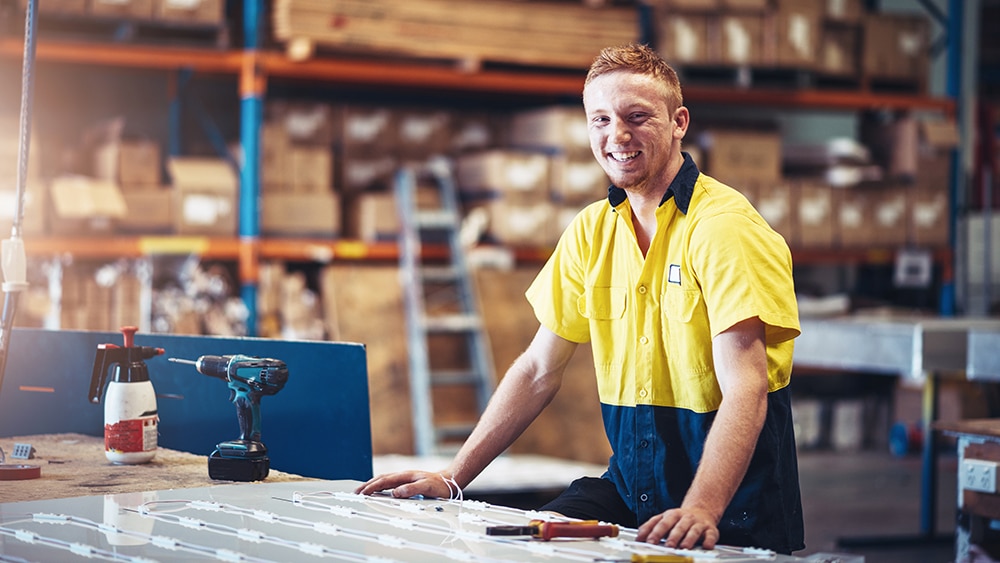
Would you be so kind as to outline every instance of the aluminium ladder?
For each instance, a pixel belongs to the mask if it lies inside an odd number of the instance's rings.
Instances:
[[[400,220],[400,272],[406,315],[415,452],[421,456],[451,453],[467,438],[491,396],[494,386],[493,362],[487,335],[479,310],[473,276],[465,260],[465,250],[460,236],[461,218],[457,194],[449,161],[443,158],[435,158],[422,167],[404,167],[396,174],[395,191]],[[428,265],[422,257],[422,246],[425,242],[447,246],[447,257],[443,262]],[[442,408],[434,403],[446,400],[454,407],[475,405],[475,410],[460,420],[441,415]],[[456,349],[455,358],[441,358],[446,354],[431,353],[432,339],[449,353]]]

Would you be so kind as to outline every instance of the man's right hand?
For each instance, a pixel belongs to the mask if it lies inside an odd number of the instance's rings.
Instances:
[[[448,476],[443,472],[411,471],[400,471],[402,472],[389,473],[376,476],[354,490],[356,494],[370,495],[382,491],[389,491],[392,496],[398,498],[409,498],[421,495],[427,498],[450,498],[457,497],[460,492],[454,490],[457,485],[447,483]]]

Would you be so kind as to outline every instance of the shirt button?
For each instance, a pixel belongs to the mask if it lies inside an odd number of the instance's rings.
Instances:
[[[643,336],[639,338],[639,342],[644,345],[648,343],[648,338],[644,336]]]
[[[642,388],[639,392],[639,396],[643,398],[644,398],[648,395],[647,390],[643,389]]]
[[[641,440],[639,444],[641,448],[646,448],[648,445],[648,441],[644,440]]]
[[[641,294],[645,294],[647,291],[646,287],[644,285],[640,285],[638,288],[638,293]]]
[[[648,496],[647,494],[643,494],[639,497],[642,502],[646,502],[648,500]]]

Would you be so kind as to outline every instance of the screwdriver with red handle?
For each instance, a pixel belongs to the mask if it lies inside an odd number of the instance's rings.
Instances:
[[[486,531],[487,535],[506,536],[529,536],[546,541],[555,538],[587,538],[616,537],[618,533],[618,526],[611,524],[601,524],[596,520],[561,522],[544,521],[535,519],[529,522],[528,526],[495,526],[487,527]]]

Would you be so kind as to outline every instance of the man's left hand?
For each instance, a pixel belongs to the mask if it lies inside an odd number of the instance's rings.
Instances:
[[[716,523],[716,519],[709,511],[696,508],[679,508],[669,510],[652,517],[638,528],[636,540],[649,543],[658,543],[665,539],[665,546],[673,548],[690,549],[700,544],[704,549],[713,549],[719,538],[719,533]]]

